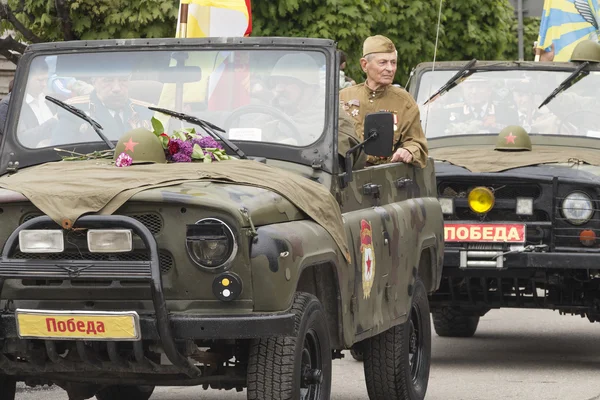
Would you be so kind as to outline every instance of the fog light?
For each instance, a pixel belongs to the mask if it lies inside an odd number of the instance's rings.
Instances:
[[[99,253],[105,253],[128,252],[132,251],[132,234],[131,230],[102,230],[90,229],[87,233],[88,248],[90,252]]]
[[[242,291],[242,283],[240,278],[235,274],[231,272],[227,272],[218,276],[214,279],[212,287],[214,295],[220,300],[225,302],[232,301],[238,298]]]
[[[452,198],[439,198],[439,200],[443,214],[450,214],[450,215],[454,213],[454,203]]]
[[[531,198],[523,198],[517,197],[516,210],[516,214],[519,215],[533,215],[533,199]]]
[[[477,187],[470,191],[468,198],[468,202],[471,209],[473,211],[481,214],[486,213],[491,210],[494,205],[495,201],[494,195],[492,191],[485,187]]]
[[[23,230],[19,232],[19,248],[22,253],[56,253],[64,251],[64,238],[62,230]]]
[[[580,238],[580,242],[585,246],[591,246],[595,244],[596,240],[596,235],[594,231],[592,230],[582,230],[579,237]]]

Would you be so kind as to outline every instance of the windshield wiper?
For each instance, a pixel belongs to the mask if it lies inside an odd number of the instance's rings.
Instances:
[[[107,145],[110,149],[114,149],[115,145],[101,132],[102,126],[96,121],[90,117],[83,111],[62,101],[47,95],[46,94],[45,98],[50,101],[54,103],[62,108],[83,119],[87,121],[93,128],[98,135]]]
[[[576,83],[576,79],[580,77],[580,75],[585,76],[589,75],[589,71],[582,71],[589,63],[589,61],[585,61],[568,77],[542,102],[538,109],[549,103],[556,96],[563,91],[567,89]]]
[[[207,121],[202,120],[193,116],[188,115],[183,113],[177,112],[162,108],[152,107],[149,106],[148,109],[160,112],[164,114],[172,116],[181,120],[195,124],[201,126],[205,131],[216,139],[220,139],[224,143],[242,159],[247,159],[245,153],[234,144],[216,132],[217,131],[225,133],[225,130]]]
[[[475,58],[466,64],[437,91],[426,101],[422,104],[424,105],[426,104],[439,95],[443,95],[444,94],[459,84],[459,80],[468,77],[476,71],[473,68],[477,61]]]

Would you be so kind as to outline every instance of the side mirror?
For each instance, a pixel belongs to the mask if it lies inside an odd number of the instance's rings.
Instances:
[[[352,180],[352,164],[350,155],[363,146],[366,154],[378,157],[390,157],[393,153],[394,127],[394,118],[392,113],[386,112],[378,112],[366,115],[364,133],[364,140],[347,151],[345,157],[345,172],[340,175],[340,184],[342,188],[346,187]]]
[[[372,156],[381,157],[388,157],[392,155],[393,151],[394,129],[394,118],[392,113],[388,112],[379,112],[365,115],[364,136],[365,140],[364,149],[365,153]]]

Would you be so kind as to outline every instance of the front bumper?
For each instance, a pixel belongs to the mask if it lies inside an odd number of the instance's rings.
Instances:
[[[141,340],[132,342],[137,364],[131,366],[119,359],[116,341],[106,341],[108,359],[105,366],[94,363],[84,340],[75,341],[77,352],[83,364],[78,363],[77,367],[86,366],[97,372],[99,367],[115,373],[136,371],[155,372],[162,369],[154,365],[149,365],[144,355],[144,340],[156,340],[171,364],[167,370],[171,373],[198,379],[204,377],[201,369],[192,361],[181,353],[181,345],[175,341],[199,339],[242,339],[290,335],[295,332],[294,315],[290,313],[235,315],[219,315],[173,314],[168,312],[163,291],[157,244],[149,229],[133,218],[122,216],[84,216],[77,220],[77,228],[129,228],[141,238],[150,254],[150,261],[138,261],[118,262],[87,260],[63,260],[57,261],[23,260],[10,258],[18,246],[19,231],[26,229],[56,228],[56,223],[46,216],[40,216],[25,222],[12,233],[5,244],[0,261],[0,295],[5,280],[32,277],[39,279],[70,279],[79,278],[88,280],[119,279],[145,282],[149,284],[154,308],[152,315],[139,315]],[[48,373],[72,372],[75,368],[58,356],[55,340],[43,340],[45,354],[41,358],[52,360],[51,364],[21,363],[11,360],[0,352],[0,369],[14,373],[30,374],[41,371]],[[0,342],[19,338],[14,313],[5,311],[0,314]],[[21,338],[21,343],[25,344],[31,340]],[[26,358],[35,360],[39,354]]]
[[[486,267],[482,264],[470,266],[464,264],[465,253],[470,250],[455,248],[446,248],[444,254],[444,273],[449,268],[455,268],[466,271],[471,270],[477,271],[484,270],[494,270],[521,269],[521,268],[532,269],[600,269],[600,253],[542,252],[526,252],[502,254],[501,264],[495,254],[493,257],[480,257],[477,261],[490,261]],[[492,251],[488,253],[503,253]],[[463,260],[461,261],[461,252]]]

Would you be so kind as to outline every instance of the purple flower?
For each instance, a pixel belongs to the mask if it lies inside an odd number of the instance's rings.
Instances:
[[[132,165],[133,161],[132,157],[123,151],[118,157],[115,162],[116,167],[126,167]]]
[[[190,162],[192,161],[191,156],[189,156],[181,152],[177,153],[172,156],[172,160],[175,162]]]
[[[198,144],[201,148],[215,148],[224,149],[222,145],[216,141],[211,137],[205,136],[207,137],[198,137],[194,139],[193,139],[192,143],[194,144]]]
[[[187,141],[180,143],[179,153],[184,154],[190,158],[193,152],[193,145],[191,142]]]

